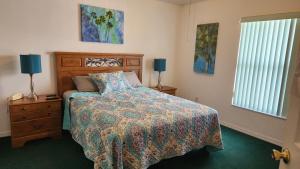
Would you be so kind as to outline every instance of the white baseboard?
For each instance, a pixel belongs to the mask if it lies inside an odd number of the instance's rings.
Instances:
[[[7,137],[11,135],[11,132],[9,131],[1,131],[0,133],[0,137]]]
[[[254,131],[249,130],[242,127],[238,126],[234,124],[223,121],[221,121],[221,124],[226,127],[231,128],[238,131],[246,134],[257,138],[265,141],[276,145],[281,146],[283,145],[282,141],[268,136],[263,135]]]

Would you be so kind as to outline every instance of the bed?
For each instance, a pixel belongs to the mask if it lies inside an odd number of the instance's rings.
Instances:
[[[142,55],[134,54],[114,54],[92,53],[76,53],[56,52],[57,74],[58,91],[61,96],[65,94],[65,100],[64,129],[69,130],[74,140],[82,146],[86,157],[94,162],[94,169],[126,168],[133,169],[145,169],[161,160],[176,156],[183,155],[187,152],[209,146],[218,150],[223,148],[221,133],[218,117],[218,112],[212,108],[184,99],[159,92],[142,86],[125,90],[111,92],[105,95],[101,95],[96,92],[82,92],[74,91],[75,87],[71,78],[78,75],[85,75],[96,72],[135,71],[140,81],[142,78]]]

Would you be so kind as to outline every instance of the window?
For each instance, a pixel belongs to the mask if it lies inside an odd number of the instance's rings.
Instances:
[[[281,117],[285,117],[284,106],[285,95],[287,83],[287,79],[290,66],[290,61],[292,57],[293,47],[295,38],[296,27],[298,19],[292,18],[274,19],[266,19],[258,20],[257,18],[253,20],[249,19],[242,20],[238,58],[235,78],[234,91],[232,102],[232,105],[271,115]]]

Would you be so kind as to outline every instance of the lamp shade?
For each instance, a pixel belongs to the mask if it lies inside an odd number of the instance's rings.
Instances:
[[[42,71],[41,66],[41,56],[39,55],[32,54],[28,55],[20,55],[21,72],[24,73],[30,74],[39,73]]]
[[[159,59],[154,59],[154,71],[158,71],[161,72],[166,70],[166,59],[161,58]]]

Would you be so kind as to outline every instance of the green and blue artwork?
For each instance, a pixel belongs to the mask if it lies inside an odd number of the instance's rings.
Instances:
[[[194,62],[194,72],[201,73],[214,74],[216,56],[217,40],[219,23],[213,23],[209,24],[202,24],[197,26],[196,41],[195,49]]]
[[[103,8],[99,7],[90,6],[81,4],[80,6],[81,10],[81,37],[82,41],[89,42],[111,43],[114,44],[123,44],[124,42],[123,36],[124,24],[124,13],[125,12],[116,10]]]

